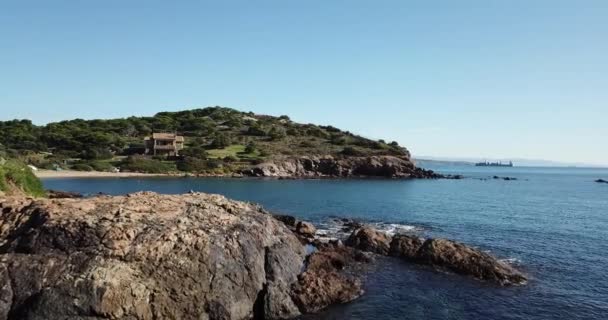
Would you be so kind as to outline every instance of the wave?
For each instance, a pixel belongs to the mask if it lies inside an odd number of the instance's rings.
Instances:
[[[426,228],[419,226],[404,224],[381,222],[370,222],[366,223],[342,218],[334,218],[318,223],[317,226],[316,238],[322,241],[343,240],[347,239],[350,234],[357,228],[364,225],[368,225],[377,230],[382,231],[391,236],[402,234],[415,234],[424,231]]]

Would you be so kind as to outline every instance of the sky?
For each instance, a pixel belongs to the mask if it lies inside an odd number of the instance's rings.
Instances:
[[[286,115],[299,122],[331,125],[375,139],[396,140],[417,155],[441,157],[530,158],[608,165],[608,0],[416,1],[326,1],[229,1],[62,1],[0,0],[0,120],[28,118],[39,124],[74,118],[112,118],[217,105],[265,114]]]

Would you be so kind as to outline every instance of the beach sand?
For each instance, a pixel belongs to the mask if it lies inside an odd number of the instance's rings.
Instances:
[[[110,172],[88,171],[84,171],[64,170],[60,171],[48,170],[38,170],[33,173],[39,178],[99,178],[106,177],[110,178],[145,177],[172,176],[168,174],[153,174],[130,172]]]

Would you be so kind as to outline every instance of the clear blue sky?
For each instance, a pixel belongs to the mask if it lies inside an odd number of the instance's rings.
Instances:
[[[72,118],[106,118],[153,114],[159,111],[218,105],[276,115],[286,114],[296,121],[333,125],[371,137],[399,141],[417,155],[457,157],[524,157],[608,164],[608,0],[421,1],[115,1],[47,1],[5,0],[0,2],[0,119],[29,118],[38,124]]]

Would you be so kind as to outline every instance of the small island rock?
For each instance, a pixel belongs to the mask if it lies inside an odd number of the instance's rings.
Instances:
[[[388,255],[390,249],[390,245],[391,239],[386,233],[382,232],[367,226],[364,226],[354,231],[345,242],[346,245],[353,247],[360,250],[372,252],[384,255]]]

